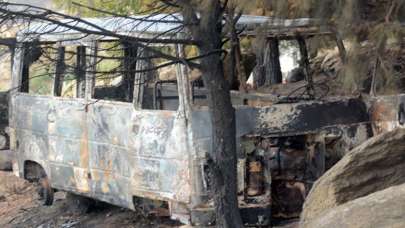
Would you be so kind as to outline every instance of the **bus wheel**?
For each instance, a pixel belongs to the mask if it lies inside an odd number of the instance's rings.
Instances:
[[[54,198],[54,191],[51,187],[49,181],[47,177],[43,177],[39,179],[39,186],[38,193],[42,202],[43,205],[49,206],[53,204]]]
[[[84,214],[89,212],[95,207],[96,203],[96,201],[90,198],[78,195],[68,192],[66,196],[69,206],[69,209],[73,212],[81,214]]]

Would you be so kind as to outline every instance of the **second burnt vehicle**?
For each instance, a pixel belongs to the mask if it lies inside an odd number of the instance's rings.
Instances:
[[[61,190],[131,209],[147,204],[151,211],[158,200],[171,217],[186,224],[207,225],[215,223],[207,161],[211,145],[211,123],[203,84],[183,65],[178,64],[170,78],[161,78],[162,72],[141,71],[161,60],[150,61],[151,56],[143,50],[110,37],[84,34],[46,23],[33,25],[19,33],[15,53],[12,80],[14,90],[10,94],[10,146],[16,157],[13,166],[15,174],[31,181],[39,181],[43,186],[44,204],[52,204],[54,190]],[[233,104],[236,112],[239,204],[244,224],[256,226],[267,226],[279,218],[285,219],[297,217],[307,194],[313,182],[324,173],[337,156],[368,138],[371,134],[366,103],[357,98],[317,99],[317,89],[311,77],[308,59],[302,58],[305,75],[304,88],[305,93],[301,96],[281,96],[256,89],[249,91],[231,91]],[[242,16],[238,24],[243,31],[239,36],[255,39],[255,30],[266,24],[269,46],[274,48],[274,39],[298,39],[302,56],[308,55],[304,39],[321,35],[336,37],[329,28],[313,24],[313,20],[272,20],[266,17]],[[165,15],[154,15],[147,18],[157,22],[144,22],[134,25],[130,18],[85,19],[99,26],[119,33],[153,39],[157,35],[173,37],[172,31],[181,16]],[[160,45],[161,49],[183,55],[187,47],[179,44],[174,41]],[[188,37],[187,32],[182,30],[175,37]],[[257,69],[268,64],[256,60]],[[134,63],[134,56],[145,56]],[[274,49],[268,48],[267,54],[273,53]],[[342,46],[342,42],[337,39],[337,46]]]

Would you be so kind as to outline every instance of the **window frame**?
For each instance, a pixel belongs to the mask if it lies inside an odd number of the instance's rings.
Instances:
[[[26,61],[24,55],[32,42],[18,42],[15,49],[14,62],[12,74],[12,84],[13,88],[19,88],[15,91],[28,94],[28,92],[23,91],[24,74],[27,69]],[[179,106],[177,111],[188,112],[187,110],[191,110],[191,99],[192,89],[190,85],[186,66],[180,63],[176,64],[176,73],[177,87],[179,99]],[[57,52],[56,67],[52,85],[52,95],[46,95],[44,96],[61,97],[61,95],[66,66],[65,62],[66,47],[69,46],[60,41],[56,42],[42,42],[38,44],[49,43],[56,44]],[[134,73],[132,101],[131,102],[135,110],[147,110],[142,108],[145,83],[142,74],[138,72]],[[94,100],[93,96],[95,87],[95,73],[89,73],[84,70],[84,74],[80,76],[83,88],[83,94],[78,93],[71,99],[79,99]],[[95,67],[97,52],[98,40],[93,40],[90,42],[86,42],[79,45],[71,45],[80,48],[80,56],[86,56],[87,50],[89,48],[90,56],[89,61],[91,66]],[[172,44],[174,45],[177,57],[181,58],[185,56],[185,50],[183,45],[179,44]],[[87,66],[86,58],[81,57],[78,66],[85,67]],[[138,60],[137,63],[132,65],[131,69],[136,66],[135,71],[139,69]],[[75,57],[79,59],[79,53],[77,53]],[[95,72],[95,69],[91,69],[90,72]],[[77,89],[81,88],[78,82]],[[38,96],[37,94],[29,94],[31,95]],[[169,111],[167,110],[158,110],[161,111]],[[133,51],[131,55],[135,55]],[[114,102],[121,102],[119,101],[111,101]]]
[[[30,48],[37,46],[42,49],[41,45],[51,45],[56,42],[39,42],[35,44],[35,40],[31,41],[25,42],[20,42],[16,44],[13,62],[12,77],[12,89],[16,89],[17,92],[26,94],[32,96],[45,96],[49,97],[54,96],[53,94],[55,78],[54,74],[51,75],[51,81],[52,79],[50,90],[50,94],[45,94],[31,93],[29,89],[30,85],[30,80],[31,80],[29,71],[31,66],[34,62],[28,64],[27,60],[25,55]],[[41,54],[38,59],[43,55]],[[18,75],[14,74],[18,73]],[[56,63],[55,66],[56,69]]]
[[[71,44],[67,43],[65,46],[63,42],[56,42],[57,53],[55,73],[54,77],[53,90],[53,95],[51,96],[58,97],[63,97],[62,95],[63,87],[66,75],[66,70],[67,66],[66,61],[66,51],[67,47],[74,47],[76,50],[76,54],[72,57],[76,59],[74,73],[75,71],[75,76],[74,80],[76,81],[76,96],[70,98],[75,99],[81,99],[86,98],[87,90],[87,81],[86,68],[87,64],[86,53],[89,46],[81,44],[79,45]]]

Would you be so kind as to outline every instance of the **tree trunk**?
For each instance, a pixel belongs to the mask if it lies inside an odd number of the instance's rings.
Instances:
[[[208,92],[208,101],[211,119],[212,129],[212,150],[210,166],[213,176],[214,183],[213,188],[213,195],[216,213],[216,227],[233,228],[243,227],[238,206],[237,189],[237,167],[235,111],[232,105],[230,93],[230,86],[224,75],[224,68],[221,53],[210,54],[207,58],[201,59],[202,72],[204,83]],[[220,6],[219,1],[213,1],[212,8],[208,10],[201,17],[203,22],[200,26],[199,32],[204,39],[199,48],[202,55],[212,53],[213,50],[222,50],[221,26],[215,26],[222,22],[222,13],[214,13],[220,11]]]
[[[237,176],[236,178],[237,168],[236,142],[235,135],[236,131],[235,122],[235,111],[232,105],[229,89],[229,83],[224,79],[222,61],[219,55],[215,55],[201,61],[203,66],[206,70],[204,73],[204,82],[208,91],[209,108],[211,113],[212,135],[212,150],[210,168],[213,174],[214,183],[213,188],[213,195],[216,208],[217,221],[216,221],[217,227],[227,227],[232,228],[243,227],[242,224],[238,207],[237,192]]]
[[[124,85],[126,85],[126,101],[128,102],[132,102],[133,98],[134,89],[135,75],[136,67],[137,47],[134,45],[129,44],[131,43],[123,43],[124,47],[124,71],[125,69],[124,80],[125,81]]]
[[[55,69],[55,79],[54,83],[53,92],[55,96],[62,96],[62,88],[64,80],[65,64],[65,47],[58,47],[57,50],[56,71]]]
[[[310,70],[310,65],[308,51],[305,39],[303,37],[299,36],[297,37],[297,41],[299,45],[301,57],[301,67],[303,67],[305,72],[306,82],[307,80],[308,84],[312,86],[313,80],[312,81],[312,76]]]
[[[85,92],[86,66],[86,47],[84,46],[78,46],[77,48],[76,67],[75,71],[76,75],[77,85],[76,83],[77,97],[80,98],[84,98],[85,96]]]
[[[282,76],[280,63],[279,56],[280,55],[279,50],[279,42],[277,38],[270,38],[268,42],[268,51],[265,52],[264,62],[265,70],[266,85],[271,85],[278,84],[282,83]]]
[[[212,149],[209,161],[209,169],[212,174],[213,184],[213,189],[212,189],[215,206],[216,216],[216,226],[223,228],[236,228],[243,227],[238,205],[237,190],[237,169],[236,136],[235,111],[231,103],[230,86],[224,75],[224,68],[222,58],[222,46],[223,8],[220,0],[208,0],[204,1],[200,4],[193,5],[187,0],[180,0],[177,2],[183,6],[183,16],[194,39],[199,41],[198,47],[201,55],[206,56],[200,60],[200,64],[203,81],[208,93],[208,104],[210,113],[212,129]]]

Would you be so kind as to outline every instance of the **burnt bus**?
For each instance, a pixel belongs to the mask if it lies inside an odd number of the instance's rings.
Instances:
[[[191,225],[207,225],[215,223],[210,177],[207,168],[208,154],[211,150],[211,124],[204,87],[197,77],[192,77],[186,66],[178,64],[168,78],[161,78],[161,72],[143,71],[161,60],[149,61],[150,54],[140,48],[110,37],[86,34],[48,24],[34,24],[18,34],[12,77],[13,90],[10,95],[9,125],[11,150],[17,155],[13,165],[14,173],[22,178],[41,183],[44,204],[52,205],[54,191],[59,190],[94,199],[134,210],[145,203],[148,208],[159,207],[165,209],[171,218]],[[292,98],[256,92],[231,91],[232,101],[236,111],[238,167],[238,184],[239,204],[244,223],[248,225],[267,226],[276,218],[292,218],[298,216],[303,202],[313,182],[325,172],[336,155],[359,144],[371,135],[366,104],[358,98],[332,99],[317,100],[310,97]],[[153,39],[158,33],[170,40],[179,17],[167,15],[156,15],[147,18],[161,21],[157,23],[148,21],[140,23],[118,18],[88,19],[91,23],[121,34]],[[245,29],[241,36],[253,36],[254,29],[268,22],[269,18],[253,16],[242,16],[238,26]],[[288,26],[299,31],[308,26],[309,20],[276,21],[278,28]],[[182,56],[186,47],[177,43],[174,38],[172,43],[158,46],[163,50]],[[187,37],[186,31],[176,33],[176,37]]]

